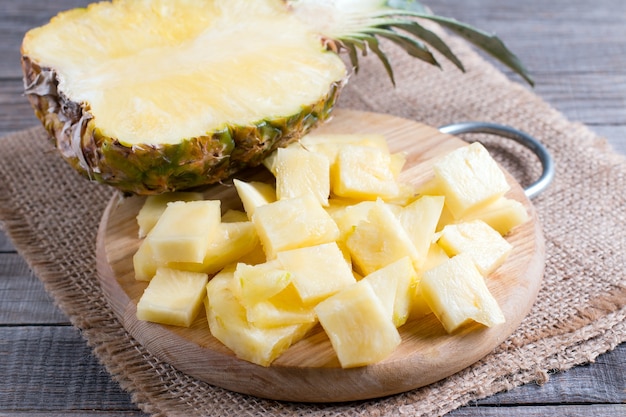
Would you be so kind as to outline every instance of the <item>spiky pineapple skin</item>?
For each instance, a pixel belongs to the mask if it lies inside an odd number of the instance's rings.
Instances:
[[[316,102],[301,106],[300,111],[291,115],[271,117],[244,126],[230,125],[198,137],[186,138],[177,144],[126,146],[116,138],[105,135],[97,128],[97,121],[90,113],[89,105],[70,100],[58,88],[58,79],[54,70],[40,66],[23,53],[21,61],[24,78],[25,93],[36,115],[49,135],[51,143],[57,148],[63,158],[78,172],[89,179],[112,186],[125,193],[147,195],[193,188],[218,182],[245,168],[257,166],[274,150],[297,140],[318,124],[328,119],[340,93],[343,81],[333,83],[325,96]]]

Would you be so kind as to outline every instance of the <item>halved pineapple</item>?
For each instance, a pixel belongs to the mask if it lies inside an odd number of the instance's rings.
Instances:
[[[64,158],[86,177],[107,183],[129,193],[152,194],[217,182],[244,167],[259,164],[273,149],[294,141],[329,116],[348,73],[337,52],[346,51],[353,67],[358,69],[358,53],[372,52],[380,58],[393,81],[391,67],[378,42],[378,35],[397,43],[413,56],[436,66],[438,62],[425,43],[412,38],[421,38],[463,70],[461,62],[436,34],[411,17],[433,20],[477,44],[528,79],[524,68],[498,39],[452,19],[435,16],[417,2],[339,0],[334,2],[266,0],[113,0],[58,14],[47,24],[26,33],[21,49],[26,95]]]

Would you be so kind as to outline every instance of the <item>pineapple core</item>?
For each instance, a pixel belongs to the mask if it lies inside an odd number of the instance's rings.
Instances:
[[[199,137],[228,123],[242,125],[272,116],[288,116],[299,112],[302,103],[314,103],[327,94],[331,85],[344,78],[346,70],[342,60],[334,53],[324,51],[318,37],[289,12],[280,1],[233,2],[225,1],[120,0],[113,2],[98,2],[84,9],[76,9],[58,15],[49,24],[31,31],[24,37],[23,52],[42,65],[56,69],[60,89],[74,102],[87,103],[103,134],[115,138],[123,138],[126,146],[137,144],[175,144],[186,138]]]

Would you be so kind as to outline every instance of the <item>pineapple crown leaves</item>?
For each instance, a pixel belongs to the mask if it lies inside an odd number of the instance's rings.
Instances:
[[[454,19],[433,14],[420,2],[413,0],[292,0],[287,3],[302,19],[315,27],[325,40],[325,44],[334,51],[345,49],[355,72],[359,70],[359,52],[364,56],[370,51],[376,55],[383,64],[393,84],[395,85],[394,75],[390,61],[380,47],[378,38],[384,38],[396,44],[411,56],[435,66],[441,67],[430,48],[437,51],[462,71],[466,71],[463,64],[445,42],[436,34],[416,21],[420,19],[432,21],[449,30],[490,55],[519,75],[533,87],[534,82],[527,70],[516,55],[496,36]]]

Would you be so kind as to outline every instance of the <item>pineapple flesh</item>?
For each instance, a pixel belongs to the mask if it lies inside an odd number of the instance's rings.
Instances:
[[[473,321],[491,327],[505,322],[505,317],[496,300],[487,287],[484,279],[469,255],[465,254],[460,254],[443,262],[436,267],[425,272],[420,282],[421,294],[425,299],[429,307],[441,322],[447,332],[452,333],[469,323]]]
[[[503,323],[504,317],[487,284],[491,273],[505,261],[512,248],[502,234],[527,218],[512,201],[500,195],[499,189],[484,184],[494,184],[490,169],[473,169],[476,192],[496,199],[490,204],[473,204],[465,217],[456,218],[449,213],[446,201],[465,191],[453,180],[447,188],[438,181],[421,188],[429,194],[412,196],[405,203],[385,201],[373,194],[362,199],[331,196],[325,208],[307,178],[288,174],[283,198],[277,198],[278,179],[284,166],[302,167],[306,173],[310,155],[324,161],[323,168],[329,175],[344,149],[366,148],[389,155],[386,145],[372,138],[345,135],[306,141],[309,145],[296,144],[276,151],[264,163],[275,175],[277,183],[233,181],[245,211],[230,209],[220,217],[220,200],[178,201],[182,195],[148,198],[136,222],[156,222],[133,257],[136,279],[150,282],[136,314],[140,319],[161,322],[171,313],[170,323],[187,324],[196,314],[198,298],[209,275],[215,274],[206,286],[205,308],[210,332],[240,358],[266,367],[319,322],[326,333],[342,367],[366,366],[386,358],[401,342],[398,329],[410,319],[417,319],[433,313],[451,334],[472,321],[491,326]],[[172,262],[170,258],[197,252],[200,247],[204,254],[200,261]],[[462,178],[467,165],[455,168],[446,162],[451,178]],[[495,160],[482,156],[468,164],[494,166]],[[181,301],[188,292],[193,292],[193,301]],[[502,228],[495,230],[483,218]],[[191,276],[200,280],[191,284]]]
[[[137,319],[178,326],[189,327],[200,311],[205,294],[208,278],[207,274],[176,270],[168,268],[159,268],[142,295],[137,304]]]
[[[80,174],[130,193],[156,194],[218,182],[245,167],[257,165],[276,148],[295,141],[329,117],[342,86],[349,80],[349,73],[339,53],[346,53],[354,70],[358,69],[358,54],[374,53],[381,61],[393,82],[393,70],[378,41],[378,36],[399,44],[412,56],[434,66],[439,64],[429,45],[462,70],[464,66],[440,37],[417,21],[423,19],[436,22],[488,52],[532,83],[521,63],[498,38],[458,21],[433,14],[418,2],[283,0],[112,0],[62,12],[45,25],[26,32],[21,47],[25,94],[59,152]]]

